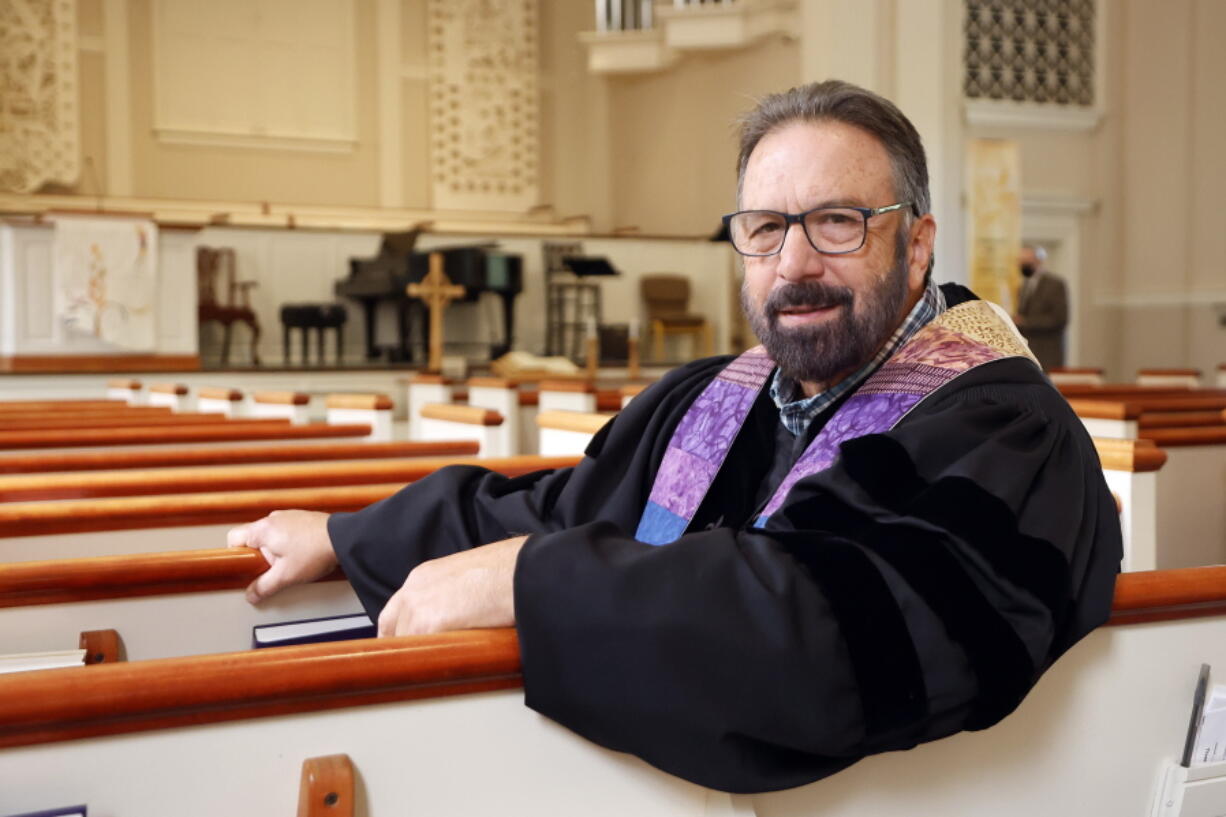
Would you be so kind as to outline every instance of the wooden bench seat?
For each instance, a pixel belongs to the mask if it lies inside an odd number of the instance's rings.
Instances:
[[[12,400],[0,401],[0,415],[8,412],[57,411],[72,411],[118,409],[131,408],[126,401],[118,399],[73,399],[55,400],[31,399],[29,400]]]
[[[0,425],[11,421],[46,418],[65,417],[160,416],[167,416],[173,413],[171,407],[161,406],[131,406],[125,403],[116,403],[112,406],[83,408],[79,409],[52,408],[40,409],[0,411]]]
[[[363,438],[369,435],[370,427],[366,425],[331,425],[325,424],[291,425],[273,418],[271,423],[265,419],[254,421],[236,421],[160,429],[156,434],[140,428],[36,430],[11,432],[0,430],[0,458],[9,452],[36,449],[69,449],[105,446],[150,446],[204,443],[268,442],[273,440],[296,441],[315,439]]]
[[[544,455],[554,456],[567,454],[582,455],[596,432],[609,422],[614,415],[562,410],[548,410],[539,412],[536,418],[539,434],[538,450]]]
[[[158,428],[172,426],[196,426],[220,424],[250,424],[255,421],[262,424],[278,424],[279,420],[232,420],[222,414],[210,413],[167,413],[131,416],[123,414],[97,415],[57,415],[16,420],[0,417],[0,431],[69,429],[78,428]]]
[[[1145,386],[1134,384],[1120,383],[1097,386],[1078,384],[1055,384],[1058,391],[1068,398],[1077,397],[1112,399],[1124,399],[1134,397],[1175,396],[1199,394],[1208,391],[1203,389],[1195,389],[1185,386]],[[1219,390],[1208,390],[1215,393]]]
[[[0,653],[32,652],[69,647],[72,635],[102,620],[118,634],[128,661],[244,650],[250,647],[252,626],[361,612],[355,593],[338,571],[323,581],[293,587],[263,605],[249,605],[245,599],[245,587],[268,567],[259,551],[240,547],[205,550],[136,554],[0,564]]]
[[[298,508],[328,512],[356,511],[399,490],[406,481],[322,487],[234,491],[206,491],[202,493],[0,503],[0,561],[19,561],[219,547],[225,540],[225,531],[232,525],[256,519],[276,509]],[[577,457],[550,459],[524,457],[500,463],[503,474],[517,475],[548,467],[560,467],[576,463]]]
[[[1217,426],[1166,428],[1149,428],[1139,431],[1139,438],[1151,441],[1163,448],[1170,449],[1208,445],[1221,445],[1226,444],[1226,427],[1221,425]]]
[[[869,757],[814,786],[734,798],[677,780],[632,757],[601,749],[535,714],[523,705],[518,644],[512,629],[355,641],[13,674],[0,679],[0,765],[6,772],[5,805],[13,811],[45,806],[48,791],[102,813],[144,817],[165,813],[167,799],[192,794],[183,815],[230,813],[237,796],[249,812],[277,813],[294,794],[301,757],[345,750],[361,770],[369,814],[473,814],[505,811],[510,802],[533,814],[593,813],[593,803],[616,804],[607,812],[666,817],[763,813],[783,817],[939,814],[943,817],[1027,817],[1076,811],[1093,815],[1145,813],[1163,764],[1179,756],[1197,670],[1202,662],[1226,666],[1226,567],[1126,575],[1118,582],[1111,626],[1098,629],[1055,664],[1013,715],[987,730],[959,734],[906,751]],[[124,771],[139,767],[150,786],[134,786]],[[226,786],[200,786],[201,768]]]
[[[512,446],[512,430],[502,414],[495,410],[479,406],[454,403],[427,403],[416,408],[416,430],[422,440],[441,439],[469,439],[478,441],[481,457],[505,457],[508,451],[519,449]]]
[[[1176,386],[1183,385],[1194,389],[1201,385],[1201,373],[1199,369],[1193,368],[1144,368],[1138,370],[1136,381],[1139,385],[1154,385],[1158,386],[1169,385]]]
[[[0,475],[0,503],[130,496],[145,496],[243,490],[263,490],[416,481],[445,466],[453,464],[477,464],[499,472],[516,474],[573,464],[574,457],[543,458],[539,457],[490,458],[464,457],[422,457],[409,459],[385,459],[348,462],[309,462],[231,465],[57,474]]]
[[[146,450],[98,450],[48,454],[23,454],[0,457],[0,474],[86,471],[162,467],[229,465],[252,463],[361,460],[429,456],[460,456],[477,454],[479,446],[475,441],[457,440],[436,442],[406,441],[367,443],[336,442],[332,443],[276,444],[233,446],[224,445]]]
[[[1135,438],[1141,428],[1169,428],[1219,425],[1225,422],[1223,412],[1226,408],[1226,397],[1215,395],[1185,395],[1135,396],[1126,398],[1070,397],[1067,401],[1093,436],[1102,437]]]
[[[1137,426],[1139,435],[1147,429],[1156,428],[1182,428],[1226,425],[1221,411],[1143,411],[1137,419]]]

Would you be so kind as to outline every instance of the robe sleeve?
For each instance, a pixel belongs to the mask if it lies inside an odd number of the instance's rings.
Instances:
[[[1118,520],[1089,439],[1070,410],[1048,385],[1032,384],[955,389],[939,400],[936,395],[893,431],[846,442],[834,467],[798,482],[765,529],[720,528],[690,533],[662,548],[641,544],[613,523],[600,521],[531,536],[520,553],[515,576],[515,603],[528,705],[605,747],[634,753],[660,768],[703,785],[739,793],[798,786],[834,772],[870,753],[906,748],[965,729],[985,728],[1010,713],[1052,660],[1107,616],[1121,549]]]
[[[645,503],[646,493],[681,410],[731,358],[719,356],[673,370],[634,400],[595,436],[579,466],[510,478],[477,466],[449,466],[403,488],[394,495],[354,513],[334,513],[329,518],[328,531],[340,565],[369,615],[376,619],[389,597],[400,588],[409,572],[421,562],[513,536],[560,531],[591,520],[635,520]]]

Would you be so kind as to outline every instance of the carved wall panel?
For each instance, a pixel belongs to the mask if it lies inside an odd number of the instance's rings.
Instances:
[[[537,0],[428,0],[428,26],[432,195],[435,208],[523,212],[539,202],[538,59]]]
[[[31,194],[48,183],[72,184],[77,180],[80,168],[76,28],[76,0],[0,0],[0,190]]]
[[[1089,106],[1095,103],[1095,0],[965,0],[964,89],[968,98],[1070,106]]]

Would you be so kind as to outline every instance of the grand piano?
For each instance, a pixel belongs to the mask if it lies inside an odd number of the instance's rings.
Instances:
[[[461,285],[467,290],[463,302],[474,302],[485,292],[493,292],[501,298],[505,337],[490,346],[491,360],[510,350],[514,336],[514,299],[522,290],[522,256],[500,253],[494,244],[430,248],[429,252],[414,252],[417,231],[384,234],[378,255],[373,258],[351,258],[349,276],[335,283],[334,290],[336,295],[360,301],[364,308],[367,358],[373,360],[381,355],[375,343],[377,305],[382,301],[392,301],[396,307],[399,343],[389,353],[393,360],[412,361],[414,349],[410,336],[414,312],[420,313],[418,324],[421,349],[426,351],[430,316],[422,301],[406,293],[408,284],[422,281],[428,272],[428,260],[431,253],[442,252],[445,272],[452,283]]]

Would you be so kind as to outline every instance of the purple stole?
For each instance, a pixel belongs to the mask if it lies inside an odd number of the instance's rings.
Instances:
[[[1014,327],[984,301],[970,301],[951,308],[915,333],[843,403],[792,467],[754,523],[759,528],[782,505],[795,482],[825,470],[835,462],[842,442],[891,429],[925,398],[960,375],[984,364],[1008,357],[1033,357]],[[774,363],[760,345],[742,354],[725,368],[691,405],[673,433],[634,536],[640,541],[657,546],[671,542],[683,535],[718,472],[750,410],[774,369]]]

